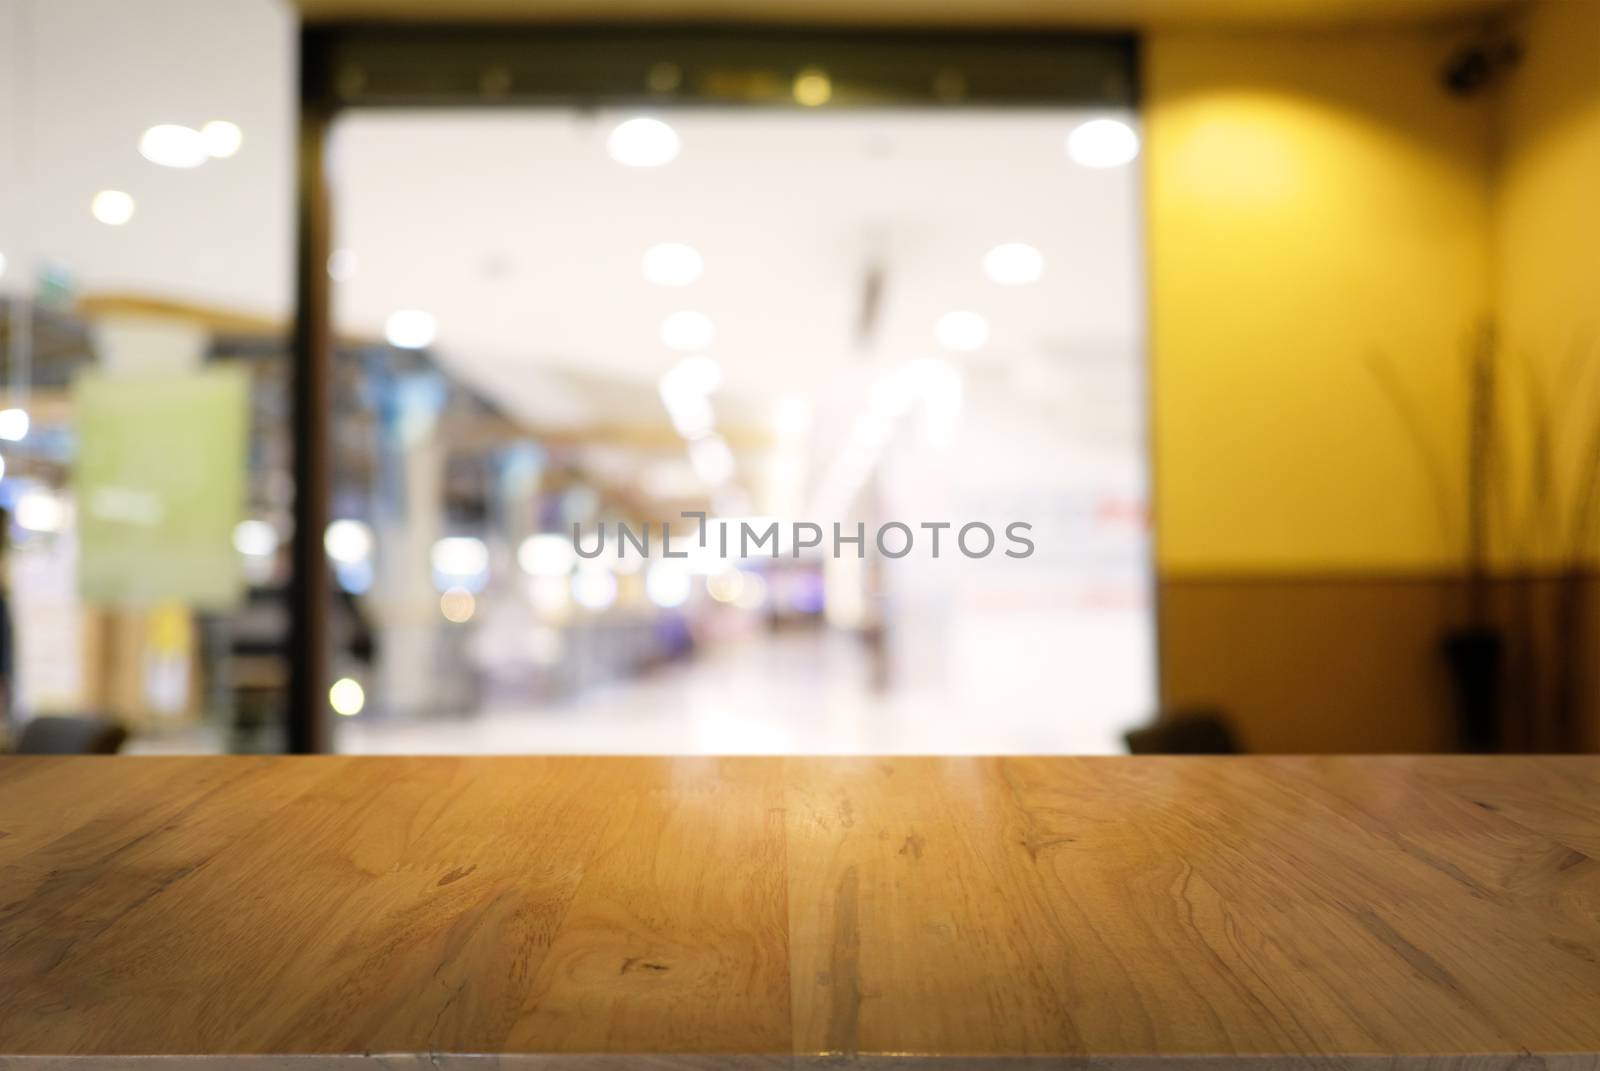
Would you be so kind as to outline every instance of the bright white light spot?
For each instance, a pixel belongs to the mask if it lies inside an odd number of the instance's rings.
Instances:
[[[668,242],[651,246],[643,255],[642,268],[645,278],[654,285],[679,287],[689,285],[699,279],[703,271],[703,260],[700,253],[692,246],[682,243]]]
[[[91,210],[95,219],[110,226],[120,226],[126,224],[133,217],[135,210],[134,199],[127,193],[117,190],[102,190],[96,194],[91,203]]]
[[[347,677],[335,681],[329,691],[329,704],[336,714],[347,717],[357,716],[364,709],[365,701],[364,690],[358,681]]]
[[[989,326],[987,320],[978,313],[968,310],[958,310],[946,314],[940,318],[935,327],[935,336],[940,345],[951,350],[966,352],[979,350],[987,343],[989,336]]]
[[[42,490],[30,490],[19,497],[14,508],[14,518],[17,525],[27,531],[46,533],[59,532],[65,527],[66,509],[60,498],[50,492]]]
[[[703,313],[693,310],[681,310],[666,317],[660,328],[660,339],[669,348],[680,351],[700,350],[710,346],[715,337],[715,328],[710,318]]]
[[[572,577],[571,584],[572,597],[579,605],[591,610],[599,611],[610,607],[616,599],[618,585],[615,577],[608,571],[601,569],[581,569]]]
[[[1013,242],[996,245],[983,258],[984,271],[990,280],[1000,285],[1011,286],[1028,285],[1039,281],[1044,269],[1044,257],[1035,247],[1024,243]]]
[[[434,341],[437,333],[437,323],[434,316],[426,311],[414,309],[401,309],[393,312],[388,316],[385,326],[385,337],[390,344],[399,348],[420,349],[427,347]]]
[[[570,540],[561,534],[544,533],[530,536],[523,540],[518,549],[517,558],[519,566],[528,574],[534,576],[564,576],[571,571],[577,561],[577,554]]]
[[[702,354],[696,354],[682,359],[662,377],[660,388],[664,398],[690,394],[708,395],[716,391],[724,381],[721,366],[713,359]]]
[[[1066,143],[1067,153],[1072,160],[1081,166],[1099,169],[1118,167],[1127,164],[1136,158],[1140,149],[1140,138],[1128,124],[1114,119],[1096,119],[1080,124],[1069,133]]]
[[[275,553],[278,546],[277,532],[269,522],[257,519],[246,519],[238,523],[233,530],[232,541],[236,551],[248,557],[268,557]]]
[[[0,439],[11,441],[20,441],[27,436],[30,425],[30,419],[26,410],[19,408],[8,408],[0,411]]]
[[[204,124],[200,132],[206,152],[213,158],[230,158],[237,153],[242,144],[242,132],[236,124],[221,120],[213,120]]]
[[[324,538],[324,549],[329,558],[340,564],[355,564],[365,561],[372,551],[373,537],[371,528],[362,521],[347,518],[333,521],[327,527]]]
[[[140,138],[138,151],[145,159],[162,166],[185,169],[197,167],[206,162],[210,157],[205,139],[201,132],[185,126],[170,124],[160,124],[148,128]]]
[[[5,272],[7,261],[3,252],[0,252],[0,276],[3,276]]]
[[[614,161],[630,167],[656,167],[671,162],[679,153],[680,143],[678,135],[666,122],[652,118],[640,117],[624,121],[612,130],[607,140],[607,150]]]
[[[440,609],[443,616],[452,623],[460,624],[469,621],[474,615],[476,607],[476,600],[470,591],[461,587],[451,587],[440,596]]]
[[[438,539],[431,548],[430,559],[434,572],[442,576],[460,578],[476,577],[486,572],[489,564],[487,547],[482,540],[475,537],[457,536]]]
[[[327,269],[329,276],[336,281],[341,282],[347,281],[354,277],[359,267],[359,258],[353,250],[342,248],[333,251],[330,255],[328,260]]]
[[[657,561],[650,566],[646,575],[646,595],[654,605],[667,609],[679,607],[686,601],[690,593],[691,578],[687,569],[677,562]]]
[[[712,435],[692,441],[688,447],[691,464],[697,476],[706,484],[716,486],[724,483],[732,477],[735,467],[734,458],[727,444],[721,437]]]

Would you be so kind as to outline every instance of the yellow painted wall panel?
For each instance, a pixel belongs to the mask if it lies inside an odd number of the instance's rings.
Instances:
[[[1555,440],[1556,519],[1522,555],[1548,565],[1573,549],[1570,520],[1586,455],[1585,431],[1600,414],[1600,3],[1550,0],[1530,6],[1510,27],[1522,44],[1523,60],[1505,81],[1495,115],[1498,155],[1495,190],[1494,261],[1497,309],[1509,357],[1537,364],[1566,430]],[[1526,408],[1508,403],[1513,445],[1526,445],[1529,437],[1514,423]],[[1523,506],[1530,483],[1525,449],[1517,459]],[[1586,550],[1592,562],[1600,549],[1592,543]]]
[[[1146,51],[1146,164],[1149,207],[1156,512],[1159,564],[1168,573],[1391,570],[1449,567],[1460,561],[1462,534],[1441,525],[1422,463],[1368,365],[1373,352],[1387,353],[1427,405],[1432,434],[1448,449],[1453,473],[1464,472],[1464,345],[1490,308],[1490,129],[1487,101],[1453,99],[1439,86],[1439,66],[1456,38],[1427,30],[1329,34],[1156,33]]]

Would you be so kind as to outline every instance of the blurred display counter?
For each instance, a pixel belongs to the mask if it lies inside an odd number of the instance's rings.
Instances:
[[[525,1067],[1094,1067],[1591,1068],[1600,1060],[1600,758],[278,758],[236,758],[0,759],[0,949],[0,1067],[114,1067],[127,1056],[181,1055],[183,1068],[225,1067],[240,1055],[299,1056],[243,1066]]]

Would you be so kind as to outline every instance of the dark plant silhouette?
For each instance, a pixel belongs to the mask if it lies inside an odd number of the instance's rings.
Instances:
[[[1593,340],[1579,339],[1560,365],[1556,390],[1552,390],[1540,363],[1527,354],[1508,354],[1490,324],[1476,328],[1464,349],[1462,372],[1466,386],[1465,452],[1459,456],[1447,449],[1449,433],[1429,419],[1437,409],[1429,407],[1388,355],[1373,352],[1367,360],[1375,380],[1399,417],[1427,477],[1442,532],[1460,549],[1465,589],[1465,609],[1460,631],[1496,637],[1505,654],[1510,701],[1506,729],[1497,746],[1520,750],[1574,751],[1582,742],[1579,720],[1583,668],[1582,638],[1589,563],[1600,525],[1600,405],[1589,404],[1599,359]],[[1455,456],[1463,457],[1464,471],[1455,475]]]

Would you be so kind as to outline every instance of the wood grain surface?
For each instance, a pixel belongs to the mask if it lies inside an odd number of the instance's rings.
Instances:
[[[660,1068],[855,1066],[920,1068],[1413,1067],[1436,1069],[1600,1068],[1600,758],[283,758],[0,758],[0,1067],[123,1067],[131,1055],[186,1055],[185,1068],[427,1067]]]

